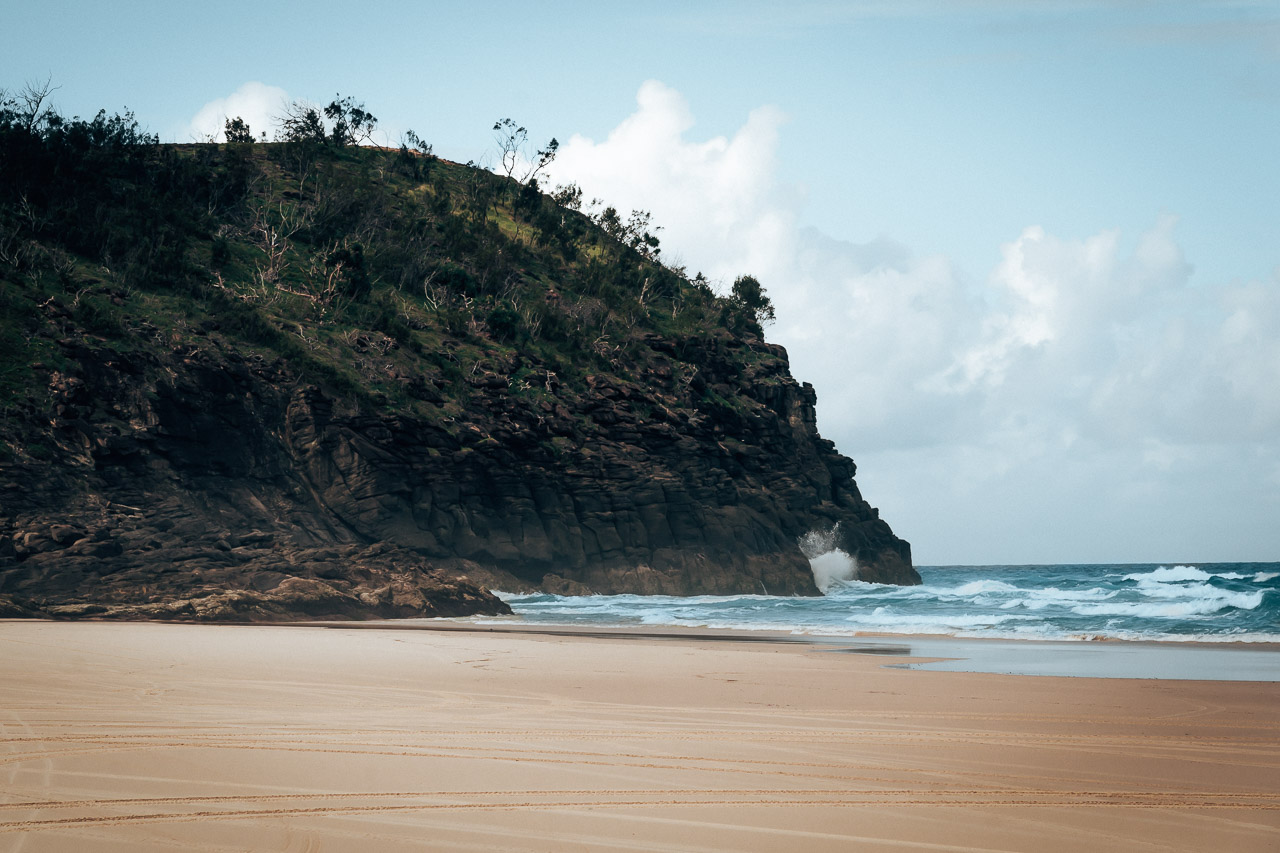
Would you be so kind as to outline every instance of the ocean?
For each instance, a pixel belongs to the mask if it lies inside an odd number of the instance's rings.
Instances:
[[[779,632],[827,637],[850,637],[873,634],[1067,641],[1087,640],[1188,641],[1219,643],[1280,643],[1280,564],[1250,563],[918,567],[924,585],[902,588],[820,576],[827,594],[816,598],[753,595],[681,597],[628,595],[565,597],[546,594],[501,594],[521,622],[533,625],[688,627]]]

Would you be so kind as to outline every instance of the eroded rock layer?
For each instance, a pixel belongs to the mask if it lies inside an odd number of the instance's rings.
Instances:
[[[505,604],[459,576],[502,589],[578,593],[815,594],[811,570],[796,541],[810,529],[838,526],[838,546],[857,558],[863,580],[917,583],[908,549],[857,493],[853,464],[815,433],[813,389],[790,378],[783,349],[752,339],[681,342],[714,388],[734,378],[752,405],[745,412],[725,406],[687,411],[667,392],[676,342],[654,338],[644,384],[606,375],[589,377],[587,394],[564,391],[555,402],[523,400],[510,386],[516,363],[494,355],[488,371],[470,378],[473,407],[447,424],[362,410],[297,381],[282,363],[247,355],[215,334],[161,356],[126,355],[79,340],[64,341],[73,369],[48,375],[52,459],[5,466],[3,492],[7,531],[0,538],[0,592],[10,607],[59,615],[211,619],[356,618],[505,612]],[[746,360],[734,345],[754,350]]]

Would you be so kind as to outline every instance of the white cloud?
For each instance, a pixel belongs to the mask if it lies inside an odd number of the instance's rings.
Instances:
[[[730,278],[764,261],[774,245],[794,234],[791,212],[774,198],[773,159],[782,113],[771,107],[756,109],[733,138],[717,137],[698,144],[683,138],[694,122],[682,95],[656,81],[648,81],[638,90],[638,110],[619,125],[604,142],[597,143],[576,134],[562,146],[550,172],[553,181],[579,183],[588,194],[601,197],[624,213],[632,209],[649,210],[673,239],[670,244],[690,266],[706,272],[710,277]],[[763,255],[753,249],[763,241]]]
[[[188,131],[189,138],[201,140],[213,136],[218,142],[223,140],[226,119],[240,117],[248,124],[256,139],[265,131],[270,135],[289,100],[285,90],[258,82],[247,82],[229,96],[208,102],[198,111],[189,124]]]
[[[1274,481],[1280,466],[1280,269],[1272,281],[1229,284],[1199,282],[1176,240],[1177,218],[1163,215],[1127,249],[1134,236],[1107,229],[1082,239],[1064,239],[1032,225],[1001,247],[1001,262],[983,278],[972,278],[942,257],[918,255],[886,238],[857,246],[798,226],[801,193],[779,184],[775,174],[783,115],[773,107],[758,108],[732,137],[692,140],[693,115],[680,93],[651,80],[640,88],[637,110],[599,143],[575,135],[561,150],[552,175],[620,208],[650,209],[662,232],[664,255],[725,281],[747,272],[761,279],[776,304],[778,320],[769,337],[789,347],[794,374],[818,387],[820,426],[845,452],[861,460],[860,486],[925,559],[953,560],[1162,559],[1165,542],[1209,541],[1203,553],[1176,552],[1189,558],[1274,557],[1280,541],[1272,520],[1280,509]],[[1208,517],[1222,526],[1210,535],[1199,528]],[[1238,505],[1204,508],[1206,496]]]

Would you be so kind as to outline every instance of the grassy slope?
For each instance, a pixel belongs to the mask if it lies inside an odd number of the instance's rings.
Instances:
[[[622,383],[653,382],[648,335],[675,342],[669,377],[664,371],[661,406],[743,412],[758,404],[724,383],[710,385],[681,350],[687,340],[729,340],[744,361],[766,356],[741,342],[755,340],[760,328],[743,306],[642,255],[580,213],[504,178],[482,170],[396,151],[289,144],[163,146],[122,132],[123,139],[77,145],[64,139],[4,138],[0,197],[0,454],[11,458],[48,453],[39,431],[49,373],[67,369],[66,336],[87,336],[121,351],[171,351],[214,330],[236,341],[241,351],[284,360],[293,372],[363,409],[401,412],[447,425],[468,408],[473,384],[500,365],[514,398],[532,406],[562,393],[585,393],[587,376],[606,372]]]

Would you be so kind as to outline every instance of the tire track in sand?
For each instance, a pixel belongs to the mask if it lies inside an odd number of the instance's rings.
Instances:
[[[1221,810],[1280,810],[1280,796],[1226,794],[1211,792],[1018,792],[1017,796],[994,797],[990,791],[948,791],[933,795],[912,788],[858,793],[821,790],[791,792],[786,797],[773,790],[748,789],[697,794],[684,788],[629,791],[526,791],[451,793],[342,794],[256,797],[226,797],[225,802],[264,803],[293,799],[313,802],[317,799],[447,799],[451,802],[375,803],[304,805],[288,808],[245,808],[218,810],[139,812],[110,815],[82,815],[0,822],[0,831],[28,831],[59,827],[130,825],[154,823],[228,821],[268,818],[422,811],[480,811],[726,807],[883,807],[991,807],[1176,809]],[[206,805],[223,799],[193,797],[142,801],[87,801],[95,805],[154,803],[171,807],[185,803]],[[503,797],[494,801],[458,801],[463,798]],[[42,802],[41,809],[58,807]],[[553,794],[558,799],[542,799]]]

